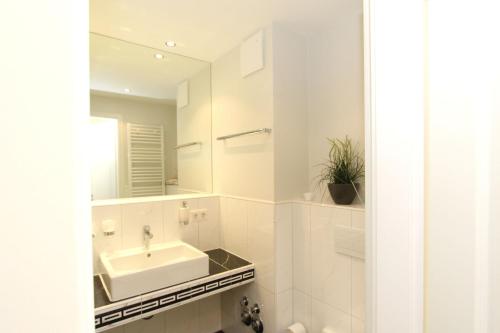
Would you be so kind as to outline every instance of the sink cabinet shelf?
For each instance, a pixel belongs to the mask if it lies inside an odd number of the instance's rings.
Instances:
[[[133,297],[115,302],[110,302],[106,295],[99,276],[94,277],[95,326],[97,333],[137,320],[149,317],[158,313],[232,289],[255,281],[255,269],[253,264],[222,249],[206,250],[209,257],[210,272],[208,276]]]

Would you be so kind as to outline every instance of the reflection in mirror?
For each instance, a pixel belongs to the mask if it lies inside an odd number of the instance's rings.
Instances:
[[[92,196],[93,200],[172,194],[212,192],[211,133],[211,72],[209,63],[96,34],[90,34],[90,141],[92,160]]]

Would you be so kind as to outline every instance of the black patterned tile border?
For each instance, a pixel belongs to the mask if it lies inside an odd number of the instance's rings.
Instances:
[[[95,316],[95,328],[100,329],[113,324],[124,321],[131,321],[131,319],[138,319],[144,315],[161,309],[166,310],[178,303],[185,302],[190,299],[214,292],[220,289],[226,288],[232,285],[238,284],[255,279],[255,270],[252,268],[247,270],[234,274],[220,278],[209,281],[203,282],[198,285],[193,285],[165,295],[128,305],[99,314]]]

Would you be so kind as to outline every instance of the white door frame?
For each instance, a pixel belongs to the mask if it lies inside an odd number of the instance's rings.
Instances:
[[[423,269],[424,247],[423,239],[424,221],[423,195],[424,165],[424,1],[380,0],[364,0],[365,90],[366,168],[367,225],[366,298],[366,333],[423,333]]]

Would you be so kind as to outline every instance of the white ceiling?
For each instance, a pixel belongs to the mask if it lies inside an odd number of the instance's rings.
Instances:
[[[243,39],[262,27],[276,21],[286,25],[295,32],[310,36],[328,28],[345,7],[359,6],[360,0],[140,0],[90,0],[90,31],[165,50],[164,41],[175,40],[178,46],[171,51],[184,55],[208,61],[213,61],[240,43]]]
[[[189,78],[208,66],[207,62],[197,60],[178,55],[160,51],[150,48],[95,34],[90,34],[90,86],[92,90],[97,91],[165,100],[176,100],[177,84]],[[162,59],[154,58],[157,53],[163,54],[166,58]],[[125,92],[125,88],[130,90],[129,94]]]

